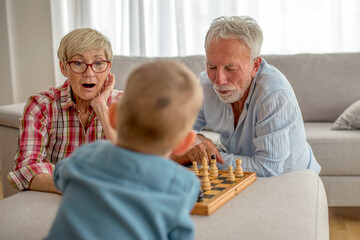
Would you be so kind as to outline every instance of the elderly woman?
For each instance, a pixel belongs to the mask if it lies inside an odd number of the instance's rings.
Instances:
[[[69,33],[61,40],[58,52],[59,62],[62,74],[67,78],[63,85],[57,88],[53,88],[30,97],[25,106],[23,116],[20,120],[20,135],[18,152],[15,157],[16,166],[8,175],[8,179],[15,188],[19,190],[27,189],[50,192],[58,192],[54,185],[52,174],[56,163],[60,160],[67,157],[82,144],[92,142],[98,139],[107,139],[115,142],[116,135],[110,124],[108,117],[108,106],[119,98],[120,92],[113,89],[115,82],[114,75],[110,73],[112,56],[112,49],[109,40],[99,32],[88,28],[75,30]]]

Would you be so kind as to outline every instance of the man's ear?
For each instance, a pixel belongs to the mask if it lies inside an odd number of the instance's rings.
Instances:
[[[252,78],[254,78],[261,64],[262,60],[262,58],[260,57],[258,57],[254,60],[251,72]]]
[[[109,107],[109,117],[110,125],[115,129],[117,129],[116,123],[117,121],[117,107],[118,103],[114,102],[116,103],[112,103]]]
[[[194,143],[196,138],[196,135],[194,131],[189,131],[189,132],[186,136],[173,150],[173,155],[180,156],[184,155],[191,147]]]
[[[64,61],[59,60],[59,63],[61,71],[64,77],[67,77],[66,63],[62,62]]]

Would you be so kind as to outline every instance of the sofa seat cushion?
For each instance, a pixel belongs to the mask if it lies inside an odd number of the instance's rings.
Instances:
[[[329,239],[328,210],[327,199],[322,181],[312,170],[302,170],[268,178],[258,178],[254,183],[217,210],[210,216],[191,215],[196,227],[196,239],[218,240],[223,239],[272,239],[276,240],[317,239]],[[25,191],[0,201],[0,231],[2,239],[43,239],[47,234],[54,219],[62,197],[57,194],[29,191]]]
[[[333,123],[331,122],[307,122],[305,125],[307,139],[313,150],[315,156],[322,168],[320,174],[321,175],[333,175],[360,176],[360,134],[360,130],[331,130]]]
[[[6,126],[16,128],[18,128],[19,120],[23,113],[25,102],[22,103],[0,106],[0,125],[2,126]]]

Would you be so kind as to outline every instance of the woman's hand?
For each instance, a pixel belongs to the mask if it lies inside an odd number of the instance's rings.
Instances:
[[[200,164],[202,163],[203,156],[204,157],[206,157],[209,163],[211,156],[215,154],[217,161],[223,165],[224,161],[215,145],[211,140],[200,134],[197,134],[197,136],[196,140],[194,144],[189,150],[187,153],[179,157],[177,156],[172,155],[171,158],[177,162],[182,165],[186,165],[191,164],[191,162],[195,161]]]
[[[107,102],[110,96],[115,85],[115,79],[114,74],[109,73],[108,77],[107,78],[104,83],[104,85],[98,96],[93,99],[90,103],[101,123],[103,127],[103,129],[106,139],[110,140],[111,142],[116,143],[117,137],[116,132],[111,126],[109,118],[109,107],[107,106]]]
[[[105,81],[101,91],[100,92],[98,96],[91,100],[90,105],[94,108],[95,112],[96,112],[99,107],[99,105],[101,105],[105,104],[106,107],[107,103],[107,102],[110,96],[115,85],[115,79],[114,74],[110,73],[109,73],[107,78]]]

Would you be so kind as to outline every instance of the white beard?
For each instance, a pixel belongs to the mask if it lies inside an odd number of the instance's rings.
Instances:
[[[213,84],[213,87],[220,100],[225,103],[233,103],[237,101],[244,95],[244,91],[231,87],[225,86],[221,86]],[[220,91],[231,91],[230,93],[226,94],[221,94]]]

